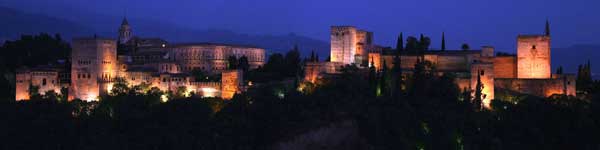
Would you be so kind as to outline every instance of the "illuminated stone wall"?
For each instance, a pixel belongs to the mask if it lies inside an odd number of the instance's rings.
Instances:
[[[368,55],[369,53],[373,51],[374,47],[372,42],[373,40],[373,33],[371,32],[366,31],[362,30],[357,30],[357,35],[356,40],[357,38],[355,57],[355,63],[358,64],[366,64],[370,63],[366,60],[369,60]]]
[[[152,84],[153,82],[154,81],[152,76],[153,72],[139,71],[128,71],[126,74],[126,76],[124,78],[127,82],[131,86],[143,84]]]
[[[108,85],[116,77],[117,69],[116,41],[109,39],[97,38],[78,38],[73,40],[73,50],[71,54],[72,61],[71,78],[70,99],[78,98],[84,100],[92,101],[97,99],[100,94],[106,94]]]
[[[211,73],[218,73],[227,69],[228,62],[227,61],[229,56],[234,56],[238,59],[243,56],[247,56],[250,69],[255,69],[265,64],[265,49],[248,46],[242,46],[221,44],[203,43],[199,43],[197,44],[186,44],[172,45],[160,50],[168,51],[173,61],[181,67],[180,72],[188,72],[194,70],[202,70]]]
[[[496,88],[503,90],[506,90],[543,97],[547,97],[556,94],[565,94],[569,95],[576,96],[576,89],[575,91],[576,84],[574,75],[567,76],[555,78],[543,79],[518,79],[514,78],[510,79],[496,79],[495,82]]]
[[[484,96],[483,103],[484,107],[489,108],[490,108],[491,100],[495,99],[494,98],[495,87],[494,64],[490,63],[475,63],[471,65],[471,90],[474,92],[478,81],[477,78],[479,73],[480,80],[483,85],[482,95],[483,94]]]
[[[438,71],[445,72],[470,72],[470,65],[475,59],[479,59],[479,53],[475,52],[473,53],[468,53],[446,54],[427,54],[424,56],[425,60],[432,62],[436,66]],[[415,55],[401,55],[401,68],[406,71],[413,70],[416,63],[419,57]],[[388,68],[392,68],[394,66],[393,62],[394,56],[392,55],[383,55],[381,59],[386,61]]]
[[[357,49],[357,30],[355,27],[347,26],[331,26],[331,49],[330,54],[331,62],[338,62],[344,65],[355,63],[355,57]]]
[[[29,88],[31,81],[31,76],[29,72],[27,71],[17,71],[16,76],[15,74],[16,80],[16,90],[15,88],[16,95],[15,99],[18,101],[23,100],[28,100],[29,98]]]
[[[482,46],[481,56],[484,57],[494,57],[494,54],[495,48],[491,46]]]
[[[174,62],[162,62],[158,64],[158,72],[161,73],[181,73],[182,67],[181,67]]]
[[[16,95],[15,100],[19,101],[20,100],[29,100],[29,91],[30,85],[39,87],[38,94],[43,95],[48,91],[53,91],[58,94],[60,94],[61,86],[59,82],[58,71],[54,70],[46,69],[41,70],[32,70],[34,71],[26,70],[21,70],[17,72],[16,76]]]
[[[550,52],[550,36],[534,35],[519,35],[517,42],[517,77],[525,79],[546,79],[551,77]]]
[[[517,61],[516,56],[496,56],[494,59],[494,73],[497,79],[498,78],[516,78],[517,76]]]
[[[243,80],[243,76],[241,71],[239,70],[230,70],[222,72],[222,76],[221,80],[222,84],[222,93],[221,97],[224,99],[229,99],[233,98],[234,94],[240,92],[240,87],[242,84]]]
[[[322,71],[321,70],[321,63],[319,62],[307,62],[305,65],[304,72],[305,70],[304,77],[304,81],[306,81],[312,83],[316,83],[317,79],[319,78]]]
[[[368,54],[369,60],[369,66],[370,68],[372,64],[374,66],[376,70],[380,70],[382,69],[382,65],[383,61],[381,57],[381,54],[379,53],[370,53]],[[386,60],[386,64],[387,64],[389,68],[389,66],[391,62]]]
[[[198,96],[205,97],[220,97],[221,95],[221,83],[219,82],[191,82],[190,87],[190,89],[196,89]]]

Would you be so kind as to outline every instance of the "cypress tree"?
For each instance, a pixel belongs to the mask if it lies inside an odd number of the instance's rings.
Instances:
[[[418,43],[418,49],[420,50],[424,50],[424,43],[423,42],[425,41],[424,36],[423,34],[420,34],[420,37]]]
[[[311,51],[311,54],[310,61],[315,61],[315,55],[314,51],[315,50]]]
[[[473,102],[474,106],[476,110],[481,110],[482,108],[482,91],[484,87],[484,86],[481,82],[481,74],[478,70],[477,75],[477,82],[476,84],[474,97]]]
[[[563,74],[563,70],[562,66],[561,66],[557,68],[556,73],[557,74]]]
[[[442,44],[441,42],[442,46],[441,44],[441,50],[444,51],[446,50],[445,39],[445,34],[446,33],[442,32]]]
[[[396,48],[397,51],[402,51],[404,50],[403,37],[403,33],[401,32],[397,39],[397,43]]]

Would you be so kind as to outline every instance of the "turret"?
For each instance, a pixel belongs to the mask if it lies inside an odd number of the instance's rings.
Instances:
[[[119,43],[123,44],[128,42],[133,36],[132,30],[128,23],[127,18],[124,18],[121,25],[119,29],[119,38],[118,36]]]

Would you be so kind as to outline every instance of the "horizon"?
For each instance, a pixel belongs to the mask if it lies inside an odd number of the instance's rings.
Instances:
[[[406,36],[417,36],[422,33],[432,39],[431,48],[439,48],[442,31],[446,34],[447,46],[451,49],[460,49],[460,44],[467,43],[473,47],[478,47],[488,45],[496,47],[499,51],[508,52],[515,52],[516,37],[520,34],[542,34],[545,20],[549,19],[553,36],[552,47],[564,48],[576,45],[600,45],[600,39],[594,38],[596,34],[600,34],[600,21],[581,18],[600,18],[600,13],[589,13],[594,10],[591,4],[578,1],[565,4],[558,1],[543,1],[521,2],[523,6],[515,6],[510,2],[497,2],[493,3],[483,2],[446,2],[436,1],[409,3],[403,6],[401,2],[384,2],[362,5],[347,3],[348,7],[359,10],[364,10],[364,13],[331,11],[338,7],[336,2],[319,3],[311,1],[277,2],[269,0],[252,2],[216,1],[168,3],[158,0],[151,1],[146,4],[139,1],[91,2],[82,2],[74,0],[64,0],[48,2],[42,2],[29,0],[14,2],[0,2],[0,6],[36,14],[42,14],[52,17],[61,18],[88,26],[93,26],[68,17],[73,12],[82,12],[82,14],[102,15],[111,17],[120,22],[123,17],[133,20],[148,20],[177,25],[179,27],[197,30],[223,30],[241,34],[260,35],[283,35],[294,34],[328,42],[329,38],[329,26],[340,25],[351,25],[363,29],[374,32],[376,44],[384,46],[394,47],[397,35],[401,32]],[[389,11],[396,9],[400,12],[412,12],[423,7],[413,8],[405,8],[409,6],[429,6],[438,9],[426,9],[422,15],[418,12],[397,14]],[[106,26],[97,30],[112,31],[116,32],[118,25],[113,25],[111,29]],[[459,11],[451,11],[464,7],[469,7],[480,14],[472,14],[470,9]],[[564,9],[569,11],[554,12],[549,9]],[[137,22],[130,22],[135,29]],[[380,6],[384,8],[377,9],[371,6]],[[588,32],[574,32],[577,29]],[[543,5],[526,5],[539,3]],[[152,5],[161,2],[160,6]],[[175,9],[179,11],[168,11]]]

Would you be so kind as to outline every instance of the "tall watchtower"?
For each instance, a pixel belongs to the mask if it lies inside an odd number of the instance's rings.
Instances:
[[[90,38],[77,38],[73,40],[73,50],[71,54],[72,61],[71,70],[71,87],[70,89],[73,94],[69,94],[70,100],[77,98],[90,101],[97,100],[97,97],[108,92],[109,83],[116,77],[117,66],[116,43],[114,40],[95,37]]]
[[[546,22],[546,29],[544,35],[519,35],[517,39],[517,77],[527,79],[546,79],[551,77],[551,55],[550,51],[551,47],[550,42],[549,26]]]
[[[356,43],[358,42],[357,37],[357,28],[350,26],[332,26],[331,29],[331,62],[337,62],[341,63],[345,65],[355,63],[355,57],[357,48]]]

